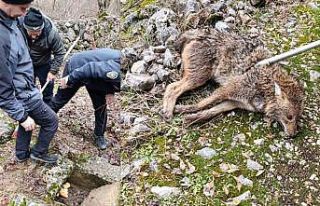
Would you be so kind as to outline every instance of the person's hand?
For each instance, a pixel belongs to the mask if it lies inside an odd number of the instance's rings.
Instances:
[[[31,131],[34,130],[36,125],[35,124],[34,120],[30,117],[28,117],[25,121],[21,123],[21,126],[25,128],[24,129],[27,131]]]
[[[56,79],[56,75],[55,75],[50,72],[49,72],[47,76],[47,81],[51,81],[50,82]]]
[[[68,80],[68,76],[65,77],[60,79],[59,86],[61,89],[65,89],[69,86],[67,84]]]

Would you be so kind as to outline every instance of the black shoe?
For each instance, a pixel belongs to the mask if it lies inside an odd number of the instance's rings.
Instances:
[[[58,158],[56,155],[50,155],[46,153],[47,154],[38,155],[31,153],[30,157],[31,157],[32,160],[35,160],[46,163],[53,164],[57,162]]]
[[[101,150],[105,150],[107,148],[108,144],[105,138],[103,137],[105,136],[98,136],[94,135],[94,141],[97,147]]]
[[[16,156],[16,158],[15,158],[17,162],[21,163],[27,161],[30,157],[30,155],[25,155],[24,157],[20,157]]]
[[[30,151],[22,151],[18,150],[17,152],[16,150],[15,160],[20,163],[27,161],[30,157]]]

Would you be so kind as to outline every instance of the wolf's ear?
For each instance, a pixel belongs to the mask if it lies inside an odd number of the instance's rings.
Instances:
[[[280,86],[275,82],[274,85],[275,95],[277,96],[281,96],[281,92],[282,94]]]

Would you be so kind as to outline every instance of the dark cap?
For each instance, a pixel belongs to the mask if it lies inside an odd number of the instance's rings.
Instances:
[[[34,8],[30,8],[24,18],[24,20],[23,24],[25,28],[25,29],[30,30],[34,30],[34,31],[43,29],[44,25],[44,18],[41,12],[38,10]]]
[[[21,4],[19,5],[24,4],[28,4],[32,2],[34,0],[1,0],[4,2],[8,4]]]

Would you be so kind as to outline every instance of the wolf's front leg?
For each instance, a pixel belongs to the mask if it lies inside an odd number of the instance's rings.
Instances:
[[[221,102],[222,101],[227,99],[225,89],[224,87],[219,87],[221,88],[216,89],[210,96],[202,100],[196,104],[192,105],[176,105],[174,112],[177,113],[191,113],[199,111],[209,107],[209,106],[217,104]]]
[[[164,118],[169,119],[171,119],[172,118],[175,105],[178,98],[178,97],[186,91],[193,89],[198,86],[199,85],[197,85],[190,81],[190,79],[184,78],[183,79],[177,82],[175,82],[167,86],[164,96],[163,101],[163,109],[162,111]]]
[[[232,110],[238,108],[238,104],[234,103],[236,102],[229,101],[225,101],[221,103],[216,105],[213,107],[207,110],[201,111],[193,114],[189,114],[185,116],[185,122],[189,124],[193,124],[199,122],[207,120],[223,112],[231,111]]]

